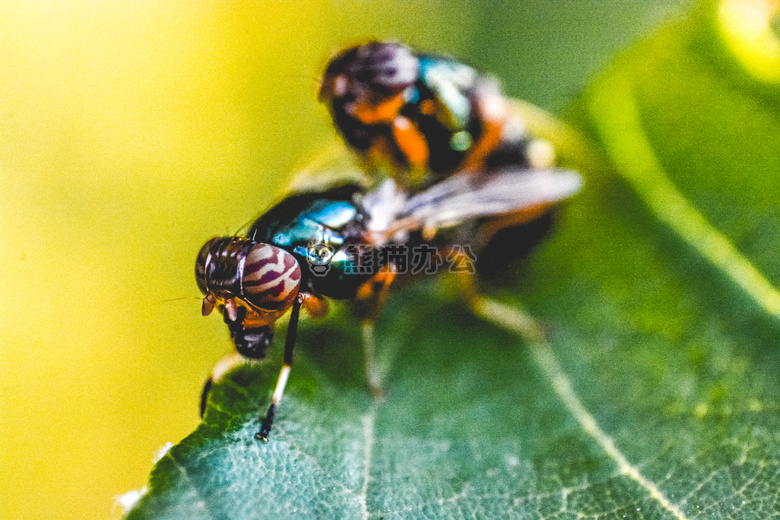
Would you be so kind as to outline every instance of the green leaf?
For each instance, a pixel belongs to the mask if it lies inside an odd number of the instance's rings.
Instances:
[[[372,400],[366,389],[359,326],[341,311],[324,323],[308,323],[302,329],[290,382],[268,445],[253,440],[277,377],[280,347],[266,364],[239,368],[214,388],[202,426],[163,457],[154,468],[146,494],[128,518],[204,518],[765,518],[780,515],[780,291],[780,182],[780,86],[755,76],[724,39],[724,22],[715,6],[706,4],[688,19],[669,26],[618,59],[582,98],[570,117],[597,143],[593,149],[577,141],[577,136],[550,126],[565,159],[579,166],[588,181],[583,193],[559,212],[553,233],[514,274],[505,269],[486,282],[497,302],[486,299],[475,314],[454,298],[448,279],[426,280],[393,296],[377,327],[377,366],[388,395],[383,401]],[[520,303],[546,329],[546,340],[535,340],[523,327]]]

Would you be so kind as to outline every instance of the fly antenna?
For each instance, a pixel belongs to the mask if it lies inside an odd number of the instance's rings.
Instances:
[[[158,301],[158,303],[169,303],[177,301],[188,300],[201,300],[204,298],[201,296],[183,296],[181,297],[166,299]]]

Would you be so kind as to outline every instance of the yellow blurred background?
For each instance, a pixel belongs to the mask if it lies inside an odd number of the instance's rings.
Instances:
[[[230,345],[219,318],[202,319],[193,271],[196,252],[210,236],[233,233],[277,197],[291,171],[333,135],[325,109],[316,103],[316,81],[330,53],[347,43],[370,37],[396,38],[420,47],[474,57],[484,55],[487,68],[512,75],[512,45],[524,50],[525,75],[503,80],[510,91],[527,81],[538,85],[535,102],[555,104],[574,92],[609,54],[660,15],[657,11],[621,32],[621,16],[635,21],[642,2],[626,2],[588,51],[581,42],[594,40],[588,16],[573,16],[599,2],[584,0],[533,18],[537,33],[516,25],[501,25],[502,12],[487,12],[482,3],[408,2],[227,2],[223,1],[33,2],[6,0],[0,4],[0,355],[2,365],[0,435],[0,518],[107,518],[121,515],[114,497],[144,486],[154,453],[168,441],[177,442],[196,427],[199,393],[206,374]],[[547,37],[567,44],[552,52],[540,35],[557,24],[565,29]],[[503,6],[520,19],[554,0],[524,7]],[[569,79],[550,84],[548,72],[556,67]],[[582,25],[579,41],[571,32]]]
[[[384,36],[384,20],[355,4],[188,2],[3,2],[0,6],[0,196],[0,275],[2,359],[0,455],[4,476],[0,485],[0,518],[106,518],[119,515],[113,497],[144,485],[155,452],[167,441],[178,441],[196,427],[199,390],[210,368],[230,346],[219,320],[202,319],[198,299],[167,300],[198,296],[193,273],[196,251],[211,236],[234,232],[277,196],[289,171],[331,133],[325,110],[316,103],[316,80],[328,56],[349,37]],[[446,21],[450,15],[409,5],[405,12],[413,21],[423,15]],[[461,27],[466,20],[450,19],[446,24]],[[436,47],[434,30],[429,41],[416,41]]]

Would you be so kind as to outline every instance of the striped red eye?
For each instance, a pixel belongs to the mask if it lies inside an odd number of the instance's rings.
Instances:
[[[241,283],[243,296],[251,303],[262,309],[269,310],[275,310],[288,307],[297,295],[301,281],[301,272],[299,264],[293,255],[283,249],[267,244],[259,243],[251,247],[246,256]]]

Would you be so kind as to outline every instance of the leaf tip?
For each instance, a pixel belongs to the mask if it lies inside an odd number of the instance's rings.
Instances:
[[[147,493],[148,487],[144,487],[139,490],[131,490],[121,495],[115,497],[115,503],[122,507],[122,512],[123,516],[127,515],[137,504],[143,496]]]
[[[173,443],[169,441],[157,451],[153,459],[153,463],[155,464],[167,454],[174,445]]]

